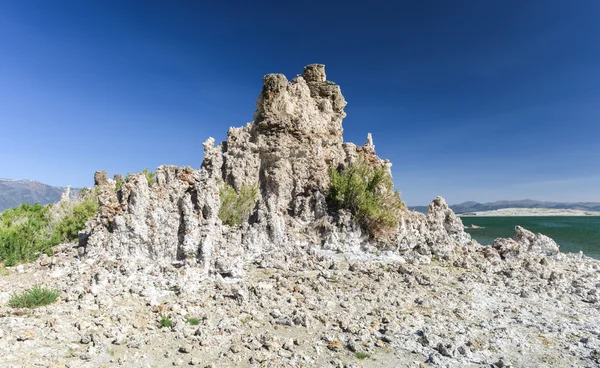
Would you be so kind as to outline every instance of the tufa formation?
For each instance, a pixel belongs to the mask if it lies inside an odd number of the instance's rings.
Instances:
[[[326,79],[324,65],[314,64],[304,67],[304,73],[289,81],[281,74],[269,74],[264,77],[262,90],[258,98],[253,121],[240,128],[230,128],[225,141],[216,146],[213,137],[204,142],[204,160],[199,171],[186,167],[162,166],[156,170],[156,185],[149,186],[144,174],[131,175],[116,192],[115,181],[109,180],[104,172],[95,173],[95,183],[99,193],[100,209],[96,218],[89,223],[80,243],[86,254],[101,254],[126,259],[146,259],[201,267],[205,275],[217,274],[230,277],[241,277],[244,263],[270,252],[289,253],[300,247],[314,247],[340,251],[385,251],[427,262],[432,254],[447,258],[455,247],[469,244],[470,237],[463,229],[463,224],[441,197],[435,198],[429,207],[429,215],[408,211],[404,206],[398,214],[398,225],[384,240],[373,237],[346,211],[332,207],[327,200],[330,184],[329,168],[345,169],[360,160],[374,168],[384,168],[390,174],[391,162],[378,158],[370,133],[363,147],[343,141],[343,124],[346,102],[338,85]],[[248,219],[239,226],[224,225],[218,216],[220,207],[220,189],[224,185],[229,185],[239,192],[245,185],[258,188],[256,201]]]

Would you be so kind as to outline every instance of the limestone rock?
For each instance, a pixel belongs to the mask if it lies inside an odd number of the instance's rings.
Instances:
[[[559,253],[559,245],[549,237],[542,234],[536,234],[520,226],[515,226],[516,235],[512,238],[500,238],[495,240],[492,246],[497,249],[502,258],[514,258],[525,252],[532,255],[543,256],[552,256]]]
[[[327,80],[323,64],[313,64],[304,68],[304,73],[290,81],[282,74],[268,74],[263,79],[263,88],[258,97],[253,121],[240,128],[230,128],[225,141],[216,146],[212,137],[204,141],[204,159],[200,170],[161,165],[156,172],[156,184],[150,186],[143,174],[129,175],[117,194],[113,180],[106,179],[106,172],[96,172],[95,178],[100,208],[97,217],[88,224],[81,242],[85,254],[92,257],[102,256],[122,260],[148,260],[159,263],[195,266],[205,275],[220,275],[224,277],[241,277],[244,264],[269,251],[291,253],[302,244],[345,252],[353,252],[394,247],[403,254],[413,253],[426,256],[434,255],[447,256],[455,247],[467,244],[471,239],[464,231],[462,223],[440,196],[430,206],[428,215],[405,211],[396,233],[394,244],[370,244],[368,233],[357,224],[350,214],[329,208],[326,198],[330,186],[329,168],[350,166],[362,156],[369,165],[390,168],[391,162],[378,158],[370,133],[363,147],[343,142],[342,125],[346,103],[339,86]],[[244,185],[258,185],[259,195],[248,221],[239,226],[224,226],[218,216],[220,205],[219,186],[226,184],[238,190]]]
[[[105,185],[107,182],[107,175],[106,171],[96,171],[94,175],[94,185],[97,186]]]

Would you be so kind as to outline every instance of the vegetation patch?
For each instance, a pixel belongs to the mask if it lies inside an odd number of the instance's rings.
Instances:
[[[355,357],[360,360],[362,360],[370,357],[370,354],[362,352],[357,352],[359,351],[355,352]]]
[[[201,321],[200,320],[199,318],[195,318],[191,317],[193,318],[188,318],[187,321],[189,324],[195,326],[195,325],[199,325]]]
[[[77,239],[80,231],[84,229],[86,222],[97,213],[99,207],[96,195],[89,195],[73,206],[71,210],[62,218],[54,230],[53,239],[53,245],[55,245],[65,241],[72,241]]]
[[[328,197],[330,203],[338,210],[343,209],[349,211],[373,239],[387,239],[393,234],[398,225],[399,219],[399,211],[406,207],[400,197],[400,192],[393,189],[393,182],[387,166],[372,167],[361,156],[357,162],[342,170],[333,167],[329,169],[331,184]]]
[[[149,186],[151,186],[155,184],[156,182],[155,172],[153,172],[146,168],[145,167],[142,171],[142,172],[145,176]]]
[[[6,266],[13,266],[20,262],[29,262],[35,260],[42,254],[52,255],[52,247],[66,241],[73,241],[77,239],[79,233],[84,227],[88,219],[96,214],[98,207],[96,192],[90,191],[82,191],[78,200],[60,202],[54,205],[43,206],[38,204],[32,205],[26,204],[5,211],[0,214],[0,262],[4,262]]]
[[[171,328],[173,325],[172,321],[168,316],[164,315],[161,314],[160,317],[160,322],[159,322],[161,327],[166,327]]]
[[[220,196],[220,207],[218,215],[224,224],[231,226],[238,226],[247,220],[255,204],[258,193],[258,185],[242,185],[238,193],[233,187],[225,183],[221,183],[219,192]]]
[[[11,297],[9,301],[9,305],[14,308],[34,308],[51,304],[57,300],[59,296],[59,292],[54,290],[38,286],[37,286],[20,294],[16,294]]]

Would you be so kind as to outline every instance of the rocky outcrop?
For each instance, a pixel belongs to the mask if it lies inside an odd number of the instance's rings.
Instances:
[[[503,259],[518,257],[524,253],[541,256],[551,256],[559,253],[559,245],[552,239],[542,234],[536,234],[519,226],[515,226],[516,235],[512,238],[499,238],[494,241],[492,247],[497,250],[500,255]]]
[[[462,223],[440,196],[430,204],[428,215],[404,210],[396,234],[385,242],[378,242],[356,223],[350,214],[330,208],[326,199],[330,184],[329,169],[353,164],[361,157],[372,167],[391,167],[391,163],[376,156],[372,135],[368,134],[364,147],[344,142],[342,124],[346,102],[338,85],[326,80],[324,65],[315,64],[305,67],[303,74],[290,81],[280,74],[268,74],[264,78],[253,121],[240,128],[230,128],[225,141],[217,146],[211,137],[204,144],[204,162],[199,170],[166,166],[158,167],[155,184],[150,187],[143,174],[130,175],[119,191],[104,172],[97,172],[94,178],[99,192],[100,210],[95,220],[88,224],[87,233],[82,244],[87,255],[103,254],[117,258],[150,259],[162,262],[201,266],[205,272],[231,276],[240,276],[243,263],[271,250],[289,252],[303,244],[341,251],[377,250],[384,249],[427,257],[433,254],[447,257],[455,246],[467,244],[471,238],[464,232]],[[220,203],[219,184],[224,183],[238,190],[244,185],[259,186],[259,195],[249,220],[238,227],[224,226],[218,216]]]

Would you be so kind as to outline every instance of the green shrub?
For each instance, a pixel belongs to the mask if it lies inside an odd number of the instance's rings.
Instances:
[[[370,354],[362,352],[355,352],[355,357],[360,360],[362,360],[370,357]]]
[[[328,199],[336,208],[348,210],[355,217],[362,227],[369,231],[370,236],[375,239],[385,239],[392,235],[398,224],[399,210],[403,208],[404,204],[400,197],[399,191],[394,191],[392,178],[387,168],[383,166],[371,167],[361,156],[358,161],[341,172],[331,167],[329,171],[331,182]]]
[[[95,196],[91,196],[73,207],[72,213],[66,215],[58,224],[54,231],[53,235],[54,245],[64,241],[69,241],[76,240],[80,231],[84,229],[87,220],[96,214],[98,210],[98,203]]]
[[[42,206],[38,204],[32,206],[27,204],[3,212],[0,216],[0,262],[4,261],[7,266],[12,266],[20,262],[29,262],[35,260],[42,254],[52,255],[52,247],[62,242],[76,240],[80,231],[84,228],[88,219],[96,214],[98,207],[96,192],[88,191],[84,197],[80,195],[80,199],[76,201],[59,202],[58,204]]]
[[[144,174],[149,185],[150,186],[151,186],[156,183],[155,173],[146,168],[144,168],[142,172]]]
[[[220,194],[220,207],[218,215],[224,224],[232,226],[238,226],[248,219],[248,217],[254,207],[258,193],[258,187],[255,185],[250,186],[245,184],[241,186],[239,193],[235,191],[235,189],[225,183],[221,183],[219,194]]]
[[[19,207],[4,211],[0,216],[0,261],[4,261],[7,266],[12,266],[16,264],[20,261],[31,261],[36,259],[43,253],[50,255],[52,245],[50,241],[51,233],[48,216],[49,206],[23,204]]]
[[[161,327],[166,327],[171,328],[173,324],[171,319],[168,316],[164,315],[161,314],[160,317],[160,322],[159,322]]]
[[[122,190],[122,187],[124,183],[124,180],[120,180],[116,182],[116,190],[117,192]]]
[[[195,318],[191,317],[193,318],[188,318],[187,321],[190,325],[199,325],[201,321],[199,320],[201,319]]]
[[[51,304],[57,300],[59,296],[59,292],[51,289],[44,288],[44,287],[37,286],[33,288],[26,291],[21,294],[16,294],[11,297],[9,301],[9,305],[14,308],[34,308]]]

